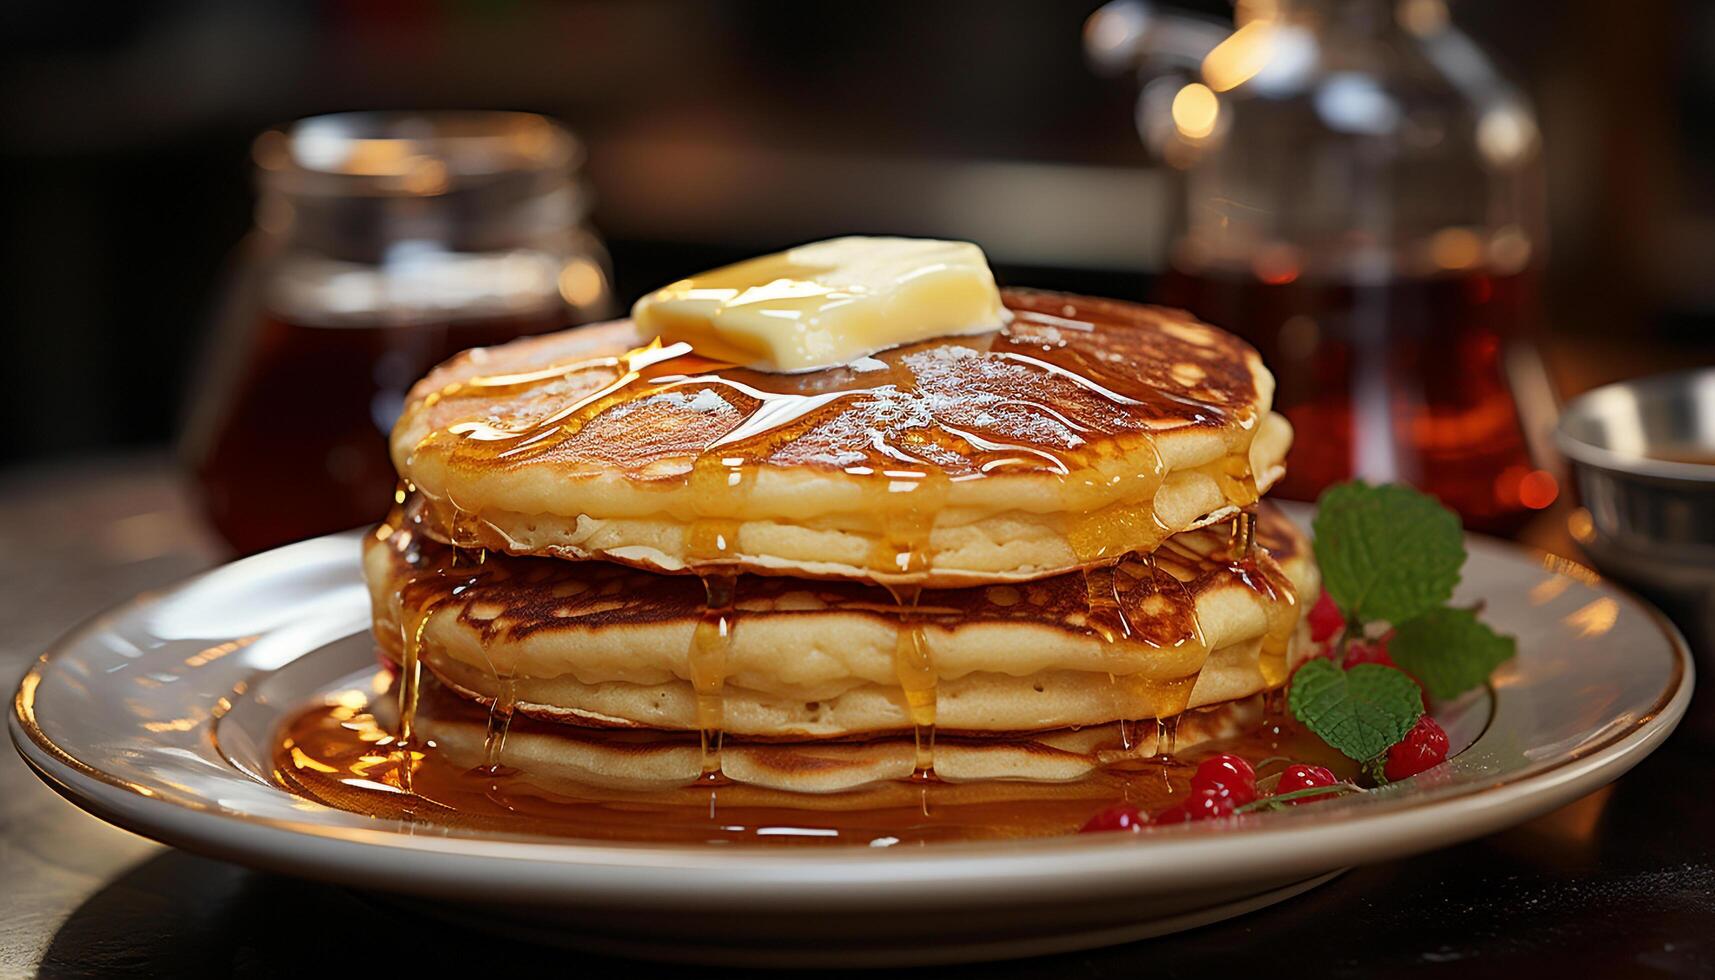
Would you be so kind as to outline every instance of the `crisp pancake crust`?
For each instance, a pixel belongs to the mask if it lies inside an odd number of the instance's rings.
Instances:
[[[1154,717],[1249,696],[1270,686],[1265,640],[1288,641],[1297,633],[1302,604],[1289,608],[1293,594],[1314,595],[1319,582],[1301,535],[1277,512],[1264,506],[1258,521],[1259,554],[1237,562],[1229,526],[1178,534],[1152,555],[1121,561],[1109,587],[1130,634],[1110,643],[1091,621],[1090,583],[1078,572],[1029,583],[924,591],[915,609],[937,675],[939,730],[982,732],[1032,731]],[[479,565],[455,563],[448,548],[405,527],[372,535],[364,553],[378,640],[397,657],[410,610],[423,610],[421,658],[448,686],[476,698],[493,698],[505,683],[525,714],[592,727],[636,727],[694,731],[699,727],[689,650],[706,598],[695,579],[652,575],[609,563],[490,556]],[[734,735],[773,739],[853,737],[911,728],[894,660],[902,627],[900,606],[884,589],[851,582],[811,582],[747,575],[737,581],[730,649],[723,656],[724,729]],[[1301,655],[1307,645],[1295,642],[1287,659]],[[1173,682],[1195,676],[1188,693]]]
[[[1167,535],[1229,516],[1279,477],[1291,429],[1268,411],[1274,382],[1250,346],[1181,312],[1062,294],[1007,291],[1013,322],[1002,332],[907,345],[847,367],[788,376],[743,370],[681,350],[645,347],[625,320],[460,354],[417,384],[392,439],[395,465],[419,493],[436,538],[513,553],[608,559],[665,572],[734,568],[763,574],[915,581],[935,585],[1046,577],[1134,550],[1150,551]]]

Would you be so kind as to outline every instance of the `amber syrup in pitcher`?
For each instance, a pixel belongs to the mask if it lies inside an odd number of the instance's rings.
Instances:
[[[388,434],[410,386],[439,362],[463,350],[569,326],[567,309],[558,304],[529,313],[398,324],[321,324],[263,313],[242,362],[212,383],[230,385],[223,403],[211,411],[192,461],[209,521],[238,552],[247,554],[319,534],[347,529],[378,520],[390,504],[397,478],[388,451]]]
[[[383,515],[395,484],[386,438],[410,387],[431,368],[457,352],[601,318],[611,307],[605,251],[584,222],[587,204],[576,176],[583,156],[578,139],[550,119],[520,112],[340,113],[301,120],[259,135],[252,150],[258,189],[254,229],[237,251],[226,301],[212,334],[203,369],[188,395],[194,408],[184,440],[185,459],[199,483],[210,522],[241,554],[374,521]]]
[[[1552,478],[1534,468],[1505,372],[1506,346],[1520,341],[1534,314],[1532,273],[1495,274],[1478,268],[1364,284],[1300,276],[1294,269],[1172,268],[1158,285],[1159,300],[1237,334],[1256,346],[1278,381],[1273,406],[1292,422],[1296,432],[1284,478],[1273,491],[1279,497],[1312,501],[1328,485],[1359,476],[1375,481],[1401,480],[1429,492],[1460,514],[1467,526],[1500,533],[1515,530],[1531,513],[1552,503],[1558,493]]]

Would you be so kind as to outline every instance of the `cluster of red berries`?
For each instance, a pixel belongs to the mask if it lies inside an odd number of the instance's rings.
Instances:
[[[1345,621],[1336,604],[1329,593],[1324,590],[1306,617],[1313,642],[1320,644],[1327,642],[1345,625]]]
[[[1319,644],[1328,644],[1345,625],[1345,621],[1328,592],[1323,592],[1307,616],[1312,642]],[[1348,669],[1361,664],[1370,663],[1398,669],[1388,651],[1387,636],[1371,640],[1354,640],[1349,643],[1341,666]],[[1331,656],[1336,648],[1331,646],[1324,652],[1324,656]]]
[[[1082,828],[1082,832],[1141,830],[1144,826],[1173,824],[1213,819],[1231,815],[1237,808],[1253,802],[1258,798],[1255,769],[1245,760],[1227,752],[1209,757],[1199,764],[1192,778],[1190,791],[1185,800],[1152,816],[1129,804],[1116,804],[1096,813]],[[1294,763],[1283,772],[1274,790],[1275,795],[1322,786],[1332,786],[1339,781],[1327,768]],[[1312,794],[1283,802],[1294,805],[1334,795],[1330,794]]]
[[[1129,804],[1116,804],[1094,814],[1081,830],[1085,832],[1139,830],[1145,826],[1183,823],[1227,816],[1258,799],[1255,768],[1238,756],[1222,752],[1203,761],[1193,775],[1189,794],[1183,801],[1152,816]],[[1432,768],[1446,760],[1450,743],[1444,730],[1425,713],[1401,741],[1390,748],[1383,759],[1383,773],[1388,781],[1402,780]],[[1338,647],[1331,642],[1347,623],[1329,594],[1324,591],[1307,616],[1312,641],[1327,645],[1326,656],[1332,656]],[[1282,771],[1272,795],[1277,796],[1337,784],[1338,778],[1325,767],[1295,763]],[[1389,654],[1386,637],[1346,642],[1342,667],[1348,669],[1363,664],[1375,664],[1399,670]],[[1325,793],[1310,793],[1281,802],[1292,806],[1337,795],[1332,791]],[[1426,691],[1423,704],[1429,705]]]
[[[1404,739],[1389,749],[1383,770],[1388,780],[1397,781],[1427,770],[1446,760],[1449,744],[1445,731],[1426,713]],[[1330,595],[1324,591],[1307,616],[1313,642],[1320,644],[1329,642],[1346,623]],[[1348,643],[1345,658],[1341,665],[1346,669],[1368,662],[1400,670],[1389,654],[1386,635],[1372,640],[1354,640]],[[1428,696],[1425,690],[1422,695],[1424,706],[1428,708]],[[1330,647],[1329,654],[1336,648]]]

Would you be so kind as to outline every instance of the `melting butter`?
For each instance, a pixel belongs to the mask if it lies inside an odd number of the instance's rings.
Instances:
[[[765,371],[795,373],[848,364],[884,349],[943,336],[981,333],[1001,328],[1009,318],[982,250],[972,243],[943,240],[852,236],[815,243],[731,265],[675,282],[640,299],[632,311],[639,332],[667,343],[688,342],[700,353]]]

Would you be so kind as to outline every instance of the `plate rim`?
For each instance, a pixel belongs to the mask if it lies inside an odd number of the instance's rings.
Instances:
[[[1651,604],[1579,562],[1511,542],[1467,533],[1467,542],[1506,561],[1525,558],[1609,593],[1643,613],[1667,644],[1674,674],[1654,704],[1633,723],[1602,734],[1593,746],[1527,767],[1496,783],[1406,792],[1312,822],[1266,814],[1248,827],[1190,825],[1140,837],[1097,835],[991,842],[957,842],[902,850],[857,848],[804,853],[759,847],[716,848],[464,835],[411,834],[392,829],[351,828],[257,816],[160,797],[101,770],[53,741],[34,718],[33,693],[57,657],[86,638],[104,623],[230,566],[220,566],[110,606],[69,629],[32,662],[20,680],[7,716],[10,737],[32,771],[73,804],[116,826],[185,849],[324,880],[441,893],[450,884],[503,898],[590,896],[611,902],[705,901],[744,889],[747,904],[788,907],[809,897],[846,904],[890,900],[1018,903],[1020,888],[1059,891],[1069,882],[1084,896],[1171,890],[1174,882],[1220,886],[1273,874],[1315,873],[1329,869],[1328,847],[1337,847],[1340,866],[1381,861],[1480,836],[1571,801],[1626,772],[1670,735],[1683,716],[1695,685],[1695,664],[1679,629]],[[1232,859],[1241,850],[1258,859],[1253,863]],[[359,535],[354,530],[309,541]],[[1455,809],[1464,819],[1444,820]]]

